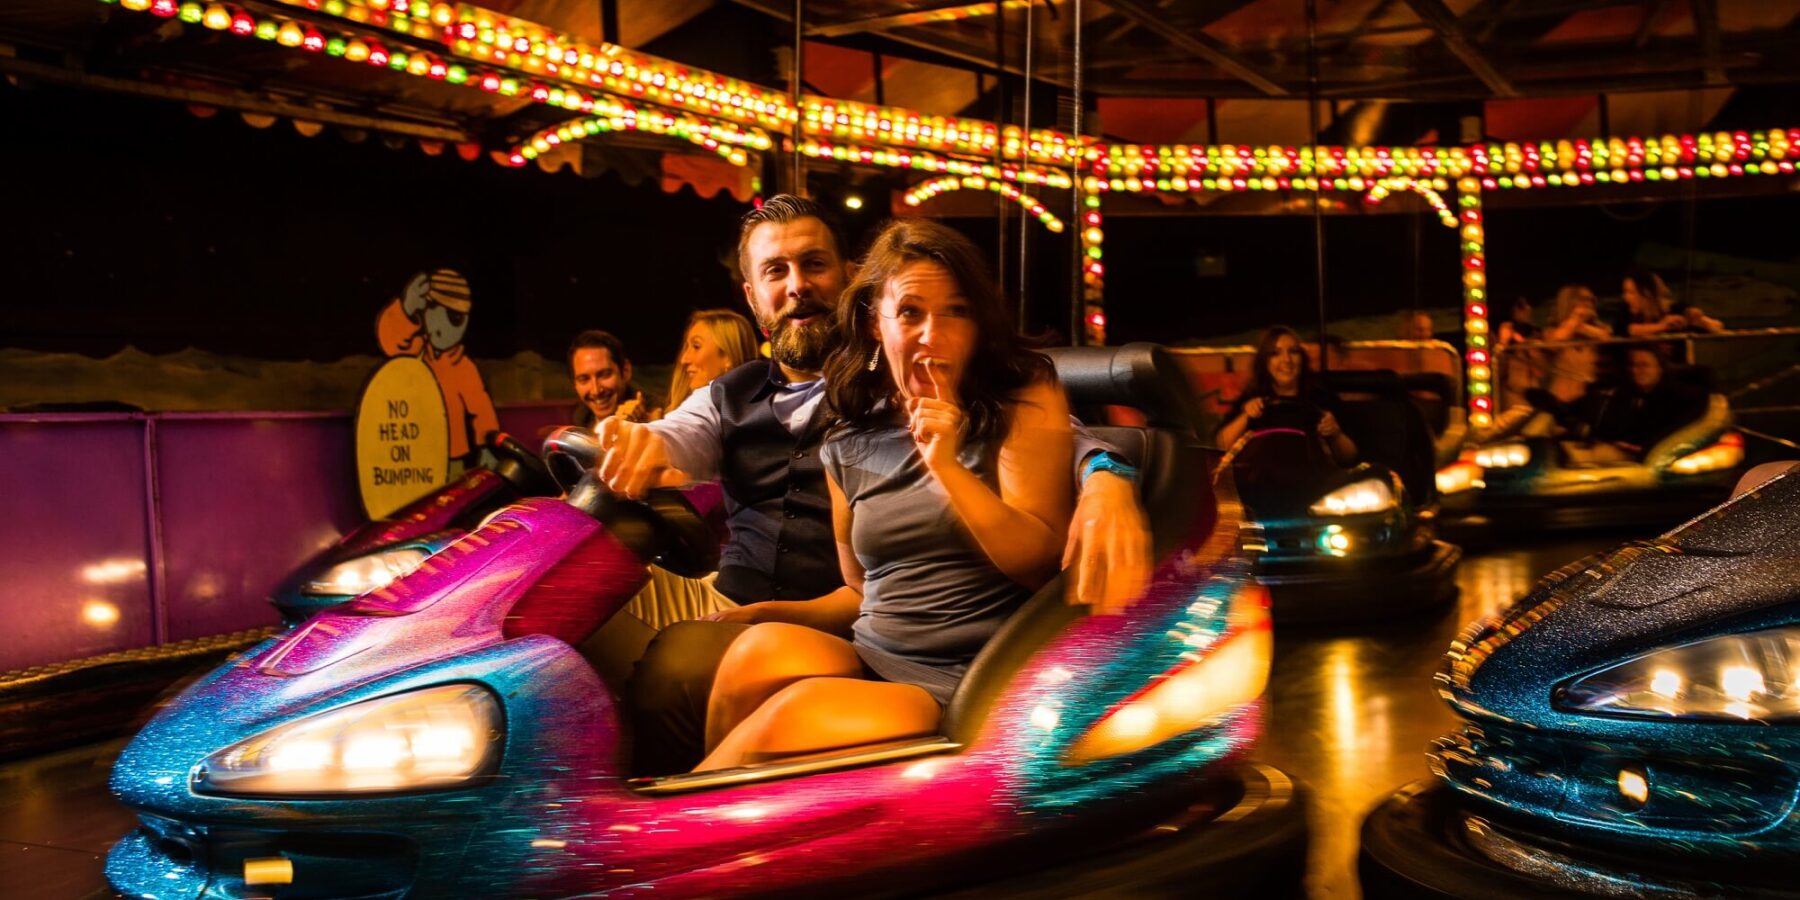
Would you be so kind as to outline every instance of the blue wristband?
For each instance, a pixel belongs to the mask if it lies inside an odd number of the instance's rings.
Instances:
[[[1081,481],[1084,485],[1095,472],[1104,471],[1116,475],[1136,484],[1139,470],[1107,451],[1100,451],[1091,455],[1084,464],[1081,473]]]

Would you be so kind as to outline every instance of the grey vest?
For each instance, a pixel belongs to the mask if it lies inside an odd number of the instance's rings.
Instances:
[[[780,377],[772,362],[758,359],[715,379],[710,386],[721,423],[722,451],[719,474],[726,499],[730,535],[723,553],[716,588],[740,604],[773,599],[808,599],[828,593],[843,585],[833,536],[830,505],[819,451],[824,431],[822,403],[799,436],[790,433],[774,412],[771,398],[777,389],[770,377]]]

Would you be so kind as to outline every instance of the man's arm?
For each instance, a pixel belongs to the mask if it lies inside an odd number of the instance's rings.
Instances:
[[[677,409],[652,424],[629,422],[616,415],[600,422],[596,430],[604,455],[596,467],[599,476],[614,493],[627,497],[641,497],[648,489],[690,480],[716,480],[722,451],[722,430],[719,414],[709,389],[692,393]]]
[[[861,612],[862,593],[846,585],[828,594],[809,600],[770,600],[750,604],[708,615],[709,620],[749,624],[768,622],[780,622],[805,626],[848,639],[851,633],[851,627]]]
[[[1071,420],[1074,426],[1076,476],[1079,493],[1062,560],[1063,569],[1074,568],[1070,575],[1068,601],[1087,605],[1100,614],[1121,613],[1146,591],[1152,573],[1151,538],[1145,514],[1138,500],[1134,478],[1103,468],[1089,468],[1095,457],[1103,452],[1122,463],[1125,459],[1118,450],[1087,431],[1080,421]]]

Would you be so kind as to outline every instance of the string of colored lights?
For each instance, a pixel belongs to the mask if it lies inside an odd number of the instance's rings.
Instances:
[[[1082,200],[1085,208],[1080,235],[1083,258],[1083,320],[1085,327],[1087,344],[1094,346],[1104,345],[1106,341],[1107,318],[1104,307],[1103,222],[1100,196],[1089,192]]]
[[[1411,178],[1401,177],[1381,180],[1366,193],[1365,198],[1370,205],[1378,205],[1395,191],[1408,191],[1419,194],[1430,204],[1445,226],[1453,229],[1458,227],[1458,218],[1450,209],[1440,192],[1448,189],[1447,182],[1437,178],[1429,183]]]
[[[520,166],[559,145],[606,133],[624,131],[643,131],[680,138],[712,151],[737,166],[747,166],[749,161],[744,145],[756,150],[768,150],[772,141],[761,129],[743,130],[734,125],[687,114],[638,109],[628,103],[610,102],[596,105],[599,115],[581,118],[542,130],[527,138],[509,152],[508,159],[514,166]]]
[[[942,174],[978,176],[993,180],[1066,189],[1072,184],[1072,177],[1066,172],[1029,166],[996,166],[990,161],[977,161],[897,148],[862,145],[835,144],[808,139],[801,144],[802,153],[813,158]]]
[[[916,207],[936,196],[954,190],[969,189],[994,191],[1015,202],[1033,215],[1051,232],[1060,233],[1065,229],[1064,222],[1050,211],[1036,198],[1024,193],[1014,184],[977,175],[945,175],[922,182],[905,192],[902,199],[907,206]]]
[[[893,146],[994,157],[998,142],[1004,159],[1068,166],[1076,160],[1075,142],[1068,136],[1051,130],[1033,129],[1028,136],[1017,126],[996,127],[993,122],[950,116],[929,116],[908,110],[844,100],[807,97],[804,102],[805,129],[809,134],[855,143],[878,143]]]
[[[1485,227],[1482,206],[1482,186],[1478,179],[1466,176],[1457,182],[1457,197],[1465,321],[1465,380],[1468,399],[1468,422],[1473,429],[1485,428],[1492,423],[1492,366],[1489,347],[1490,310],[1487,289],[1485,250]]]
[[[1484,189],[1530,188],[1793,173],[1800,158],[1800,129],[1760,130],[1585,140],[1478,144],[1465,147],[1320,147],[1316,161],[1312,147],[1208,145],[1092,145],[1086,152],[1090,190],[1313,190],[1312,177],[1328,178],[1327,189],[1366,191],[1369,179],[1478,176]]]

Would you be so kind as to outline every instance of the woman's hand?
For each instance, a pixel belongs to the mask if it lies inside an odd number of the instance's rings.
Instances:
[[[954,386],[944,384],[936,366],[928,366],[926,370],[936,397],[915,397],[908,403],[909,429],[927,469],[935,473],[960,464],[958,460],[964,416],[955,396]]]
[[[1246,421],[1252,420],[1260,417],[1264,410],[1265,402],[1265,398],[1261,397],[1257,397],[1248,401],[1244,406],[1242,418]]]
[[[1317,426],[1317,432],[1320,437],[1329,440],[1335,439],[1338,435],[1342,434],[1342,430],[1334,415],[1329,411],[1321,411]]]

